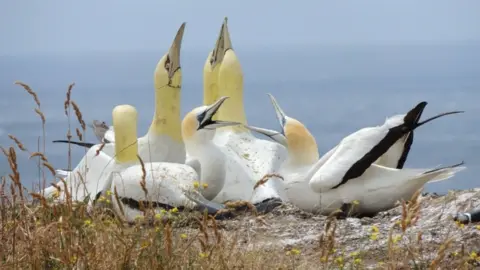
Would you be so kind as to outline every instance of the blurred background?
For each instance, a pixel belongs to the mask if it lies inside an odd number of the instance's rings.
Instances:
[[[181,22],[187,22],[181,58],[183,76],[182,99],[182,115],[202,103],[202,71],[208,53],[213,48],[224,17],[228,16],[230,35],[244,72],[244,101],[249,124],[274,129],[278,128],[274,112],[266,93],[274,95],[287,114],[304,122],[317,139],[321,155],[332,148],[345,136],[363,127],[383,124],[386,117],[404,113],[421,101],[429,101],[424,117],[450,110],[466,110],[465,114],[442,118],[418,129],[406,166],[418,168],[452,164],[465,160],[468,169],[449,180],[427,185],[427,191],[444,193],[450,189],[466,189],[480,186],[480,129],[478,117],[480,113],[480,2],[476,1],[341,1],[259,1],[247,0],[227,3],[223,1],[168,1],[87,0],[76,2],[46,0],[42,1],[0,1],[0,145],[5,147],[12,144],[7,134],[14,134],[32,151],[37,150],[37,138],[42,135],[41,123],[34,111],[35,105],[30,96],[20,87],[12,84],[16,79],[28,83],[38,94],[46,117],[47,157],[56,168],[67,168],[67,144],[51,144],[52,140],[65,138],[68,123],[63,108],[67,86],[75,81],[72,97],[81,108],[85,121],[99,119],[111,124],[111,111],[115,105],[127,103],[136,106],[139,113],[139,136],[145,135],[153,115],[153,72],[157,62],[168,49]],[[17,153],[23,183],[28,186],[37,181],[36,158],[29,160],[27,153]],[[84,148],[74,147],[72,163],[76,165],[84,153]],[[0,176],[10,171],[5,158],[0,156]],[[97,142],[90,129],[86,141]]]

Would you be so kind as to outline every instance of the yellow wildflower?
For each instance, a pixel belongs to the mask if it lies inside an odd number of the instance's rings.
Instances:
[[[203,183],[202,185],[204,189],[207,189],[208,188],[208,184],[207,183]]]
[[[208,254],[203,252],[202,252],[199,254],[200,258],[207,258],[208,256]]]
[[[470,259],[476,260],[478,256],[476,252],[472,251],[470,254]]]
[[[392,237],[392,242],[395,243],[397,243],[400,239],[401,241],[401,236],[399,235],[395,235],[397,236]]]
[[[193,184],[194,188],[197,189],[199,188],[200,184],[198,181],[194,181]]]
[[[145,216],[137,215],[135,218],[136,221],[143,221],[144,217]]]
[[[161,209],[160,212],[164,214],[168,212],[164,209]]]
[[[178,212],[178,208],[176,207],[175,207],[169,211],[172,213],[177,213]]]
[[[54,193],[52,195],[53,198],[56,199],[60,196],[60,193],[58,189],[55,189]]]
[[[349,254],[351,255],[349,256],[353,257],[357,257],[359,254],[360,253],[356,251]]]
[[[97,200],[100,202],[102,202],[106,200],[107,199],[103,196],[99,196],[101,197]]]
[[[377,226],[375,225],[374,224],[371,228],[371,231],[377,233],[379,232],[379,230]]]
[[[351,202],[353,203],[351,204],[355,205],[359,205],[360,204],[358,200],[355,200]]]
[[[92,221],[89,219],[88,219],[84,221],[84,225],[89,226],[93,225],[92,224]]]
[[[155,219],[161,219],[163,215],[159,213],[158,212],[155,216]]]
[[[187,237],[187,235],[183,233],[184,234],[180,234],[180,236],[182,239],[186,239]]]
[[[357,258],[354,260],[354,264],[358,265],[359,264],[363,261],[359,258]]]
[[[106,194],[108,196],[112,195],[112,193],[109,189],[108,191],[107,189]]]
[[[458,227],[462,229],[463,229],[465,225],[459,221],[458,220],[456,221],[455,222],[457,226]]]
[[[292,254],[297,255],[299,255],[301,252],[299,249],[293,248],[291,250]]]
[[[160,227],[156,226],[158,227],[155,227],[155,232],[160,232],[161,231]]]
[[[480,230],[480,225],[477,225],[475,228],[478,230]]]
[[[344,261],[342,256],[338,257],[335,259],[335,261],[339,266],[343,266],[344,262]]]
[[[378,233],[373,233],[370,235],[370,239],[373,240],[377,240],[378,238]]]
[[[110,204],[111,202],[108,198],[106,201],[107,204]]]
[[[452,256],[454,257],[458,256],[458,252],[452,252]]]
[[[327,258],[328,257],[324,256],[320,258],[320,261],[323,262],[327,262]]]

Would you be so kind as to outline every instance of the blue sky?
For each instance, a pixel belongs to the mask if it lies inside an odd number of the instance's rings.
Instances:
[[[0,55],[31,53],[97,51],[121,51],[156,50],[168,47],[178,27],[184,21],[188,22],[183,46],[187,50],[212,48],[224,15],[228,17],[234,46],[261,48],[276,46],[309,45],[344,45],[425,43],[426,44],[480,42],[480,1],[474,0],[453,1],[443,0],[423,1],[413,0],[391,1],[382,0],[372,1],[284,1],[262,0],[223,1],[193,0],[176,1],[146,0],[141,1],[125,0],[88,0],[76,1],[54,0],[28,1],[0,0]]]

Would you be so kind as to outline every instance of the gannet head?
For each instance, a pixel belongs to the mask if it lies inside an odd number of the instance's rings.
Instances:
[[[318,161],[319,157],[318,149],[315,138],[313,136],[305,126],[298,120],[288,116],[284,112],[277,102],[273,95],[268,94],[275,109],[276,115],[281,127],[281,132],[259,128],[246,126],[250,130],[258,132],[267,136],[281,144],[287,148],[289,155],[289,159],[291,163],[307,165],[313,164],[314,162]]]
[[[161,58],[156,67],[154,75],[154,79],[155,89],[160,89],[167,85],[174,87],[180,87],[181,79],[180,53],[183,36],[186,23],[182,23],[168,52]]]
[[[233,49],[227,25],[228,19],[225,17],[218,37],[214,48],[211,52],[208,59],[207,60],[209,65],[212,70],[218,65],[221,64],[227,51]]]
[[[137,160],[138,145],[137,140],[137,112],[134,106],[128,105],[117,105],[113,110],[112,114],[114,130],[115,130],[115,159],[117,163],[121,164],[125,163],[134,162]]]
[[[215,129],[222,127],[239,125],[240,123],[228,121],[214,120],[212,119],[226,99],[230,97],[222,97],[211,105],[198,107],[189,112],[184,118],[182,122],[182,136],[185,142],[203,142],[208,140],[212,140],[215,134]]]
[[[421,116],[428,102],[423,101],[418,104],[406,114],[402,115],[396,115],[386,119],[384,125],[390,129],[396,128],[400,129],[402,133],[407,134],[411,132],[417,128],[431,121],[441,117],[452,114],[462,113],[465,111],[454,111],[442,113],[421,122],[419,122]]]

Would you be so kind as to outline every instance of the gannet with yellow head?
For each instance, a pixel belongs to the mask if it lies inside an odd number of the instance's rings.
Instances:
[[[147,134],[140,138],[138,144],[139,154],[146,162],[153,161],[158,162],[163,161],[185,163],[185,148],[182,140],[180,122],[181,124],[180,111],[181,89],[182,74],[180,63],[180,52],[185,26],[184,22],[179,29],[169,50],[159,61],[154,72],[155,102],[155,111],[153,119]],[[114,128],[110,127],[103,132],[103,142],[115,142]],[[92,143],[76,142],[71,141],[74,143],[88,148],[92,147]],[[58,140],[56,142],[68,143],[70,141]]]
[[[372,214],[392,208],[398,200],[409,200],[414,193],[428,182],[447,180],[463,169],[462,163],[451,166],[433,169],[399,169],[387,167],[375,163],[383,154],[388,153],[390,147],[418,126],[444,115],[457,112],[446,113],[429,119],[420,123],[415,116],[413,126],[404,125],[405,121],[398,122],[398,117],[387,120],[388,129],[399,127],[394,139],[392,133],[383,136],[390,139],[383,152],[379,152],[368,158],[372,160],[361,174],[344,181],[345,177],[328,175],[325,171],[339,170],[351,162],[348,154],[356,154],[359,161],[366,157],[358,154],[364,145],[368,145],[372,139],[360,140],[362,134],[366,138],[365,133],[372,133],[379,132],[374,128],[365,128],[345,138],[334,148],[315,162],[316,155],[314,138],[299,121],[286,116],[272,95],[269,95],[277,113],[277,117],[282,127],[282,133],[254,127],[249,128],[271,138],[287,147],[289,156],[280,171],[286,173],[285,188],[288,197],[294,204],[307,211],[319,211],[328,214],[340,204],[344,214],[348,213],[354,201],[358,201],[359,205],[355,209],[355,213],[364,214]],[[381,139],[373,147],[382,143],[387,144]],[[354,168],[356,163],[344,171]],[[397,158],[403,153],[397,151]],[[346,151],[343,156],[337,154]],[[303,172],[298,174],[296,170]]]
[[[227,155],[227,173],[225,187],[214,200],[220,202],[228,200],[248,200],[255,204],[260,211],[271,209],[279,204],[282,197],[278,190],[278,180],[271,180],[253,190],[254,185],[266,174],[274,172],[286,156],[286,151],[284,147],[266,140],[257,139],[243,125],[223,128],[217,131],[214,141]],[[218,119],[239,122],[246,125],[246,117],[243,102],[243,74],[240,63],[233,49],[227,25],[227,17],[225,19],[214,49],[209,55],[204,66],[204,105],[209,105],[216,101],[219,96],[229,96],[230,98],[219,110]]]
[[[146,205],[149,200],[157,210],[161,208],[168,209],[175,207],[179,209],[200,207],[203,211],[206,207],[211,215],[225,206],[207,201],[215,197],[224,185],[225,170],[223,153],[211,140],[215,133],[215,128],[233,125],[238,125],[238,123],[215,120],[211,119],[227,97],[223,97],[210,106],[203,106],[194,109],[185,116],[182,122],[182,134],[187,148],[191,154],[189,162],[191,166],[183,164],[163,162],[144,162],[145,173],[143,177],[142,166],[137,159],[138,144],[136,138],[136,123],[137,113],[134,107],[127,105],[116,106],[112,114],[115,131],[115,148],[116,152],[115,159],[116,166],[109,184],[105,185],[113,192],[117,190],[119,201],[114,204],[117,213],[122,212],[128,221],[132,221],[136,216],[141,214],[140,208],[140,201]],[[203,202],[198,206],[199,201],[191,197],[191,192],[194,188],[194,184],[198,179],[200,183],[199,192]],[[144,179],[144,186],[138,183]]]
[[[185,163],[185,149],[181,135],[180,100],[181,84],[180,52],[185,26],[184,22],[178,30],[174,40],[168,52],[161,58],[156,67],[154,74],[155,98],[155,111],[153,119],[149,129],[146,135],[138,139],[138,153],[144,162],[164,162]],[[99,192],[103,185],[104,175],[108,173],[108,166],[114,155],[115,135],[114,128],[109,128],[104,134],[105,144],[102,148],[101,154],[106,155],[105,158],[99,158],[97,151],[101,146],[100,144],[90,145],[82,145],[90,149],[75,168],[70,172],[65,173],[58,171],[59,175],[66,177],[67,183],[79,186],[83,186],[84,192],[72,195],[79,200],[83,200],[87,194],[91,194],[91,200]],[[55,188],[49,187],[44,190],[45,195],[50,195],[55,192]]]

